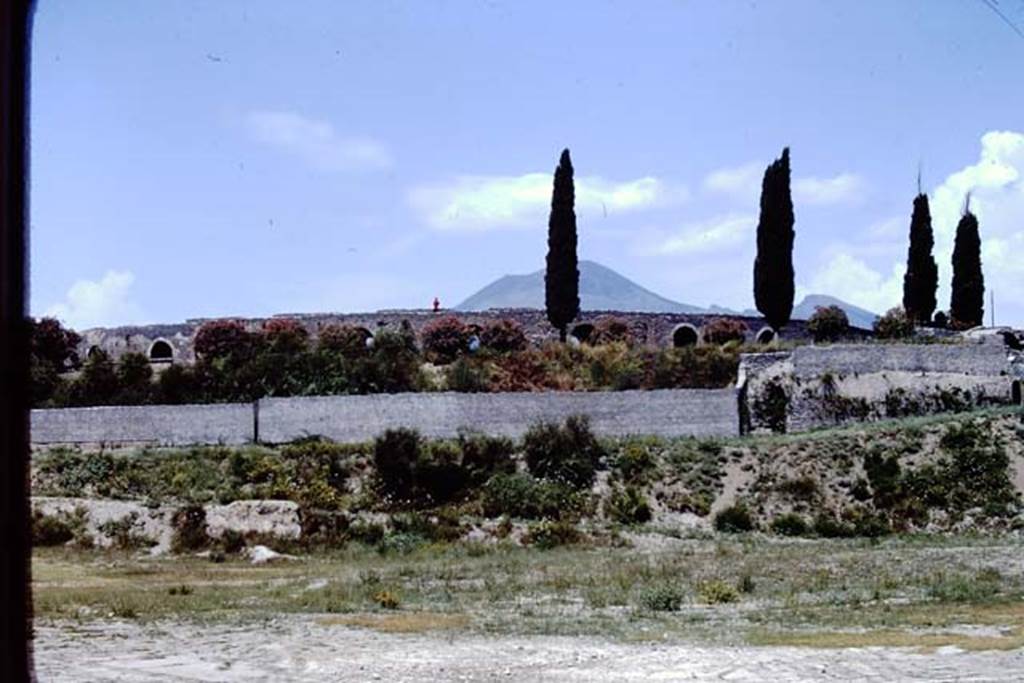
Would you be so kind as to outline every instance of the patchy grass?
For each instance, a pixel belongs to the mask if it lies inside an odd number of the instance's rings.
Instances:
[[[287,563],[253,566],[233,558],[217,564],[201,557],[151,558],[133,556],[126,552],[39,548],[33,559],[36,616],[45,620],[79,620],[188,618],[206,620],[261,619],[279,613],[308,613],[335,623],[393,632],[437,630],[501,634],[598,635],[626,641],[663,639],[738,644],[742,642],[812,644],[901,640],[917,648],[959,639],[965,647],[981,647],[986,637],[999,646],[1024,627],[1024,567],[1020,562],[1024,540],[974,536],[814,540],[742,535],[724,538],[672,539],[640,547],[562,546],[547,550],[502,543],[488,545],[438,542],[421,545],[402,555],[382,555],[372,548],[353,544],[340,551],[312,554]],[[401,597],[398,604],[383,604],[382,593]],[[984,583],[984,590],[963,588]]]

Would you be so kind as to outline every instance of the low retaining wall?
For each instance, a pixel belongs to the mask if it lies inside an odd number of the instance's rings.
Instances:
[[[468,428],[494,435],[519,437],[536,421],[560,421],[572,414],[587,414],[595,432],[602,435],[723,436],[739,434],[738,404],[735,390],[661,390],[645,391],[512,393],[491,394],[439,393],[264,399],[259,402],[259,437],[262,442],[277,443],[318,434],[339,441],[362,441],[371,439],[388,428],[411,427],[431,437],[454,437],[460,428]]]
[[[254,404],[205,404],[201,405],[120,406],[31,410],[31,442],[41,445],[78,444],[144,444],[167,445],[216,444],[242,444],[252,442],[255,428]]]
[[[735,389],[713,390],[676,390],[597,392],[504,393],[498,394],[420,393],[262,399],[254,404],[213,404],[207,405],[99,407],[31,411],[32,443],[38,445],[83,444],[145,444],[160,445],[280,443],[316,434],[344,442],[371,440],[388,428],[407,427],[433,437],[454,437],[461,428],[518,438],[537,420],[560,421],[572,414],[587,414],[596,433],[605,435],[726,436],[739,434],[739,412]]]

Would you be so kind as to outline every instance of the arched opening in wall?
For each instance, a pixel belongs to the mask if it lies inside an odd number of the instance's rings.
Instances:
[[[156,340],[151,346],[149,352],[149,358],[152,363],[165,363],[173,361],[173,348],[166,340]]]
[[[101,352],[102,349],[97,345],[93,345],[88,348],[86,355],[87,358],[91,358],[94,357]]]
[[[768,326],[761,329],[756,335],[755,339],[758,344],[769,344],[776,340],[777,335],[774,329]]]
[[[581,323],[581,324],[574,326],[570,332],[570,336],[574,338],[581,343],[585,343],[589,341],[594,331],[594,326],[589,323]]]
[[[1011,392],[1012,403],[1016,405],[1024,404],[1024,397],[1022,397],[1022,383],[1020,380],[1016,380],[1012,383]]]
[[[672,338],[673,347],[679,348],[696,345],[699,338],[698,330],[693,326],[689,324],[682,324],[673,329]]]

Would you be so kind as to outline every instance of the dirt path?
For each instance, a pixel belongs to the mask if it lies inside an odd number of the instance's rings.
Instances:
[[[292,681],[374,681],[404,682],[437,681],[666,681],[689,680],[749,681],[1024,681],[1024,651],[965,652],[951,647],[928,653],[906,649],[874,648],[831,650],[773,647],[713,647],[671,643],[623,644],[590,637],[491,637],[454,634],[387,634],[365,629],[326,624],[324,618],[305,615],[275,618],[262,623],[231,624],[102,622],[38,625],[36,632],[36,664],[40,681],[138,681],[217,682]]]

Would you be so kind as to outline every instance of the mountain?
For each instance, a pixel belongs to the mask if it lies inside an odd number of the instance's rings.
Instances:
[[[706,309],[669,300],[644,288],[607,267],[592,261],[581,261],[579,265],[581,310],[607,310],[653,312],[701,313]],[[483,310],[491,308],[526,308],[543,309],[545,294],[544,275],[546,271],[542,269],[526,275],[506,275],[486,286],[454,308],[462,311]]]
[[[879,316],[867,310],[858,307],[831,296],[816,294],[811,294],[806,296],[793,310],[791,318],[797,320],[806,320],[813,314],[816,307],[824,307],[836,305],[845,311],[851,326],[866,329],[871,329],[874,322]]]

